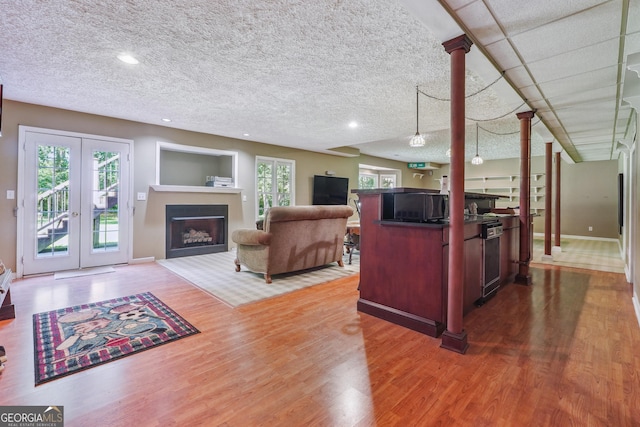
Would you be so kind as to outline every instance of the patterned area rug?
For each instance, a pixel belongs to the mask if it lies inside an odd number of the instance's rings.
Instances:
[[[35,369],[35,381],[36,385],[144,350],[198,333],[199,331],[149,292],[140,294],[46,312],[33,314]]]
[[[359,273],[359,252],[354,250],[351,266],[349,263],[348,253],[343,256],[345,267],[339,267],[336,262],[325,266],[300,272],[274,275],[272,284],[266,284],[263,275],[248,271],[243,265],[241,272],[236,272],[234,263],[235,250],[225,252],[160,260],[156,262],[233,307],[273,297],[307,287],[327,282]]]

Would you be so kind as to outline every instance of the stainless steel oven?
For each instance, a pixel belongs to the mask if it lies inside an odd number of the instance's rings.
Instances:
[[[500,237],[503,232],[503,227],[500,221],[490,221],[482,224],[482,229],[481,236],[483,240],[483,272],[482,295],[482,299],[485,300],[493,296],[500,286]]]

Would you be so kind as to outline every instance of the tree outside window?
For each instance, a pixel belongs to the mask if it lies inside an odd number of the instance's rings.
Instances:
[[[394,188],[396,185],[396,175],[394,174],[381,174],[380,177],[381,184],[381,188]]]
[[[359,175],[359,179],[358,188],[361,189],[373,189],[378,187],[378,176],[373,174],[361,174]]]

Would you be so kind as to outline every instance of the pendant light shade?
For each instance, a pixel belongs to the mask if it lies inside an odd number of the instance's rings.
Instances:
[[[419,102],[418,97],[419,95],[418,86],[416,86],[416,133],[411,139],[409,143],[410,147],[421,147],[425,145],[425,140],[423,136],[419,132]]]
[[[409,143],[410,147],[421,147],[425,145],[425,141],[424,137],[417,132],[411,139]]]
[[[479,165],[483,164],[483,159],[479,156],[478,151],[478,134],[479,128],[477,123],[476,125],[476,153],[475,157],[471,160],[471,163],[474,165]]]

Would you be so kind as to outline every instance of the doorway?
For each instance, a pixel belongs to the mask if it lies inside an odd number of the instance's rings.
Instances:
[[[125,263],[129,260],[130,246],[129,231],[131,215],[130,184],[130,153],[132,141],[112,138],[20,126],[20,147],[18,195],[19,200],[18,219],[18,276]]]

